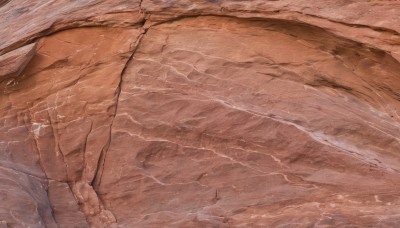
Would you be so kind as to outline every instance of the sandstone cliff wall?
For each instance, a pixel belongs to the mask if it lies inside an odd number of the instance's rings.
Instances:
[[[397,227],[400,219],[400,1],[286,0],[196,0],[192,1],[136,0],[35,1],[12,0],[0,1],[0,227]]]

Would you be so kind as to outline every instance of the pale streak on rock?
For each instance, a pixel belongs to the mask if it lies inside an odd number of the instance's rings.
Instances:
[[[400,5],[394,1],[369,1],[365,2],[323,1],[174,1],[144,0],[140,1],[94,0],[83,2],[48,1],[43,3],[14,0],[0,3],[0,16],[4,19],[0,36],[0,80],[6,79],[0,105],[0,176],[4,181],[0,188],[8,201],[0,209],[6,211],[0,219],[0,224],[7,226],[67,227],[72,226],[113,227],[198,227],[357,226],[396,226],[399,219],[398,183],[399,179],[399,92],[400,86],[397,76],[400,67],[398,14]],[[69,29],[93,26],[104,28]]]
[[[169,211],[180,224],[190,224],[194,227],[201,226],[202,222],[223,226],[225,222],[211,220],[205,221],[193,220],[185,214],[178,216],[185,206],[191,205],[192,211],[200,212],[205,208],[203,200],[213,201],[217,195],[212,215],[222,214],[227,218],[229,226],[263,226],[311,224],[323,225],[332,220],[336,224],[364,224],[353,216],[351,210],[359,210],[358,216],[365,216],[369,210],[377,210],[377,215],[370,218],[373,224],[382,224],[381,215],[386,213],[380,205],[375,204],[374,195],[390,195],[397,185],[387,188],[393,179],[399,179],[396,169],[399,161],[395,152],[398,147],[398,122],[385,114],[387,109],[353,91],[361,91],[357,83],[351,84],[340,75],[354,75],[347,54],[339,60],[309,38],[307,27],[288,37],[290,22],[271,21],[266,23],[272,28],[267,31],[252,29],[258,22],[217,17],[198,17],[155,26],[149,29],[126,72],[113,126],[111,142],[100,185],[96,188],[105,204],[115,215],[120,224],[156,225],[163,221],[173,222],[157,216],[157,211]],[[322,30],[310,28],[312,32],[325,34],[339,47],[349,45],[342,38],[328,35]],[[385,145],[368,146],[367,142],[377,136],[392,143],[390,149]],[[174,183],[191,183],[196,179],[205,187],[193,192],[191,185],[182,185],[178,188]],[[349,196],[350,209],[339,199],[329,197],[338,193]],[[279,65],[291,74],[271,71],[267,74],[256,74]],[[134,219],[126,212],[128,208],[136,214],[147,214],[146,220]],[[324,77],[310,74],[309,66],[326,73]],[[338,63],[344,65],[341,73],[325,71],[327,66],[339,69]],[[310,46],[297,46],[296,39],[306,39]],[[360,69],[356,74],[368,82],[372,80]],[[200,195],[199,202],[186,199],[194,195]],[[376,58],[361,49],[360,52],[368,58]],[[241,45],[235,44],[234,36],[240,36]],[[364,202],[362,197],[367,196],[373,201]],[[392,207],[389,213],[397,213],[397,207]],[[171,192],[179,191],[179,197],[174,196]],[[397,108],[397,103],[393,100],[390,105]],[[144,165],[142,169],[133,168],[140,164]],[[249,208],[242,212],[234,213],[242,208]],[[316,61],[313,56],[324,56]],[[217,193],[206,195],[217,188]],[[385,223],[391,223],[391,218],[386,218]],[[161,201],[158,207],[151,204]],[[380,94],[378,99],[388,99]],[[337,126],[332,126],[331,121],[337,122]],[[380,174],[386,177],[376,179]],[[360,181],[358,187],[352,184]],[[341,214],[337,218],[331,214]],[[126,155],[126,149],[132,152]]]

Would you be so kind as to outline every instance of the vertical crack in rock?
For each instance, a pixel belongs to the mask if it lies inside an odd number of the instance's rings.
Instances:
[[[40,40],[40,49],[25,71],[34,73],[28,77],[20,78],[7,95],[11,99],[19,98],[23,102],[27,97],[30,102],[24,103],[29,120],[29,127],[41,167],[49,180],[66,183],[77,200],[89,223],[96,227],[107,227],[115,225],[115,219],[110,212],[104,209],[91,184],[93,180],[90,169],[97,169],[92,162],[108,144],[104,141],[104,146],[97,152],[96,145],[101,144],[88,137],[107,135],[104,131],[106,126],[109,126],[110,114],[115,115],[109,108],[115,107],[114,101],[120,82],[120,74],[115,74],[116,69],[122,72],[134,49],[134,45],[142,34],[136,32],[136,28],[115,28],[93,27],[66,30]],[[65,223],[67,214],[60,212],[59,208],[62,204],[55,202],[51,202],[57,212],[54,218]],[[111,39],[121,40],[123,43],[109,49],[99,48],[109,45]],[[44,80],[40,86],[47,88],[41,91],[30,85],[36,85],[41,79],[51,74],[50,80]],[[52,47],[62,43],[58,53],[53,54]],[[59,188],[52,184],[49,191],[54,195]],[[97,44],[90,41],[91,36],[99,37]],[[67,199],[60,199],[63,203],[67,203]],[[112,96],[112,86],[116,87]],[[71,77],[63,77],[67,74]],[[73,227],[73,221],[69,221]],[[58,199],[53,197],[52,201]]]
[[[136,51],[138,48],[142,39],[145,35],[148,29],[144,30],[142,26],[142,31],[140,35],[137,39],[134,45],[133,51],[125,65],[120,75],[119,83],[117,88],[116,99],[115,97],[116,103],[114,113],[114,115],[110,126],[109,141],[103,151],[98,162],[96,176],[92,179],[94,180],[93,185],[95,187],[101,184],[101,180],[105,161],[109,147],[112,135],[112,129],[115,117],[117,113],[119,100],[120,95],[122,90],[123,78],[126,70],[129,66],[131,63]]]
[[[105,208],[102,203],[91,183],[96,177],[98,171],[96,171],[95,176],[91,179],[86,180],[87,176],[85,175],[83,179],[76,182],[70,182],[70,186],[73,193],[81,204],[81,208],[86,216],[88,221],[91,226],[98,227],[116,227],[116,220],[112,213]],[[118,84],[116,88],[117,93],[115,95],[114,99],[115,104],[113,105],[114,109],[113,113],[114,113],[117,105],[118,97],[121,87],[121,81],[120,81],[127,63],[125,64],[121,71]],[[99,164],[106,155],[107,146],[109,143],[108,141],[101,150],[100,153],[95,170],[101,169],[101,164]],[[90,130],[86,137],[86,139],[83,154],[86,154],[88,153],[87,146],[89,134],[94,130]],[[132,45],[136,45],[138,41],[143,34],[142,33],[135,39],[134,43],[130,43],[132,50]],[[83,161],[84,165],[84,174],[86,171],[87,166],[86,159],[86,155],[83,155],[84,157]],[[132,53],[134,53],[136,47],[133,47]],[[128,58],[127,62],[129,62],[129,60],[132,56],[132,54]],[[112,118],[111,120],[110,127],[112,124]],[[111,137],[109,134],[109,138]]]
[[[399,26],[391,22],[398,17],[387,7],[390,3],[358,2],[329,4],[329,9],[342,14],[340,19],[318,3],[293,3],[282,5],[282,1],[205,1],[201,2],[145,0],[119,2],[104,0],[66,4],[62,2],[42,3],[0,0],[0,14],[5,16],[4,26],[11,31],[0,34],[0,85],[4,90],[0,98],[0,182],[0,198],[11,205],[9,209],[1,205],[0,225],[43,227],[82,227],[153,226],[212,227],[301,225],[310,226],[397,226],[399,201],[396,197],[399,182],[400,118],[399,71],[400,47]],[[375,14],[374,22],[365,14],[353,14],[354,9],[386,9],[388,20]],[[34,21],[31,26],[20,26],[19,20]],[[43,19],[39,16],[53,9],[54,13]],[[34,44],[21,46],[34,41],[40,44],[36,53]],[[5,187],[14,190],[4,194]]]
[[[373,194],[382,194],[382,190],[393,183],[390,178],[398,179],[398,172],[392,172],[399,162],[395,152],[400,148],[396,135],[399,131],[395,122],[381,106],[379,96],[361,97],[356,91],[367,94],[366,87],[374,85],[375,78],[367,73],[374,66],[374,76],[380,75],[380,82],[394,78],[398,65],[387,55],[385,66],[379,64],[380,52],[352,41],[334,35],[321,28],[287,20],[250,20],[211,16],[181,18],[154,26],[140,41],[140,51],[135,55],[123,81],[124,89],[118,100],[118,107],[112,128],[112,139],[96,188],[108,209],[117,217],[120,225],[137,224],[150,226],[162,220],[160,214],[171,216],[170,224],[179,221],[188,226],[210,225],[231,226],[249,225],[249,217],[256,218],[261,224],[272,226],[282,220],[294,219],[291,210],[277,206],[285,202],[310,211],[312,206],[306,203],[314,195],[322,196],[313,199],[317,205],[325,203],[323,195],[342,194],[359,203],[359,196],[351,195],[353,190],[373,186]],[[384,214],[378,205],[353,203],[352,207],[362,210],[372,207]],[[340,209],[329,209],[330,213],[351,213],[340,211],[347,202],[331,199]],[[390,93],[385,98],[393,108],[399,104]],[[252,209],[233,215],[232,207]],[[224,220],[210,220],[217,216],[229,218],[229,224],[224,224]],[[317,221],[322,212],[317,210],[310,220]],[[352,181],[362,179],[363,185],[354,186]],[[261,216],[272,212],[277,219]],[[390,142],[390,146],[380,144],[380,140]],[[376,178],[381,175],[386,176],[378,182]],[[279,198],[273,197],[279,191]],[[188,206],[192,213],[186,213]],[[273,208],[280,208],[276,214]],[[369,145],[375,139],[375,145]]]

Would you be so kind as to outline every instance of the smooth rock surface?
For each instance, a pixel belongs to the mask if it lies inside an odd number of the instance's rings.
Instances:
[[[0,191],[0,227],[330,227],[397,227],[400,221],[400,75],[400,28],[398,23],[400,8],[398,1],[318,1],[204,0],[188,1],[134,0],[40,1],[0,0]]]

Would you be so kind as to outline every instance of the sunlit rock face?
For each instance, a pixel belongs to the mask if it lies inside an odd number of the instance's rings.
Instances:
[[[213,1],[103,0],[42,2],[38,1],[0,0],[0,189],[0,227],[315,227],[397,227],[400,221],[400,25],[400,4],[396,1],[241,1],[227,0]]]

